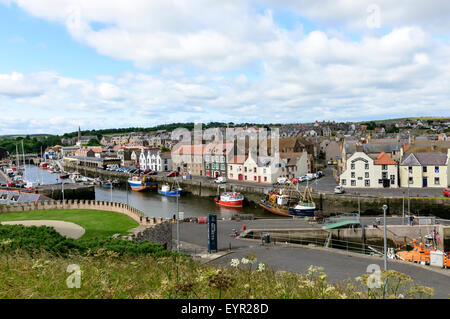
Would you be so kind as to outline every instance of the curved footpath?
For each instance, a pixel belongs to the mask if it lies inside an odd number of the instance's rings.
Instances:
[[[77,239],[84,235],[85,229],[79,225],[71,222],[60,221],[52,220],[28,220],[24,221],[11,221],[1,222],[0,224],[7,225],[13,225],[36,226],[47,226],[52,227],[60,234],[69,238]]]

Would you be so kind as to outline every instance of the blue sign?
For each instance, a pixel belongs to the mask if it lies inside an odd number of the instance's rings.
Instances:
[[[217,251],[217,215],[211,214],[209,214],[208,217],[208,252],[215,251]]]

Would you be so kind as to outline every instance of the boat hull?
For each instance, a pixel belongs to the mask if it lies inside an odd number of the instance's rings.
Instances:
[[[140,192],[148,190],[152,190],[156,188],[157,186],[156,184],[146,183],[143,184],[141,181],[128,181],[128,183],[132,191],[138,191]]]
[[[224,201],[216,199],[216,204],[220,206],[236,208],[240,208],[243,207],[243,200],[233,201]]]
[[[266,201],[261,201],[259,204],[261,207],[270,212],[281,216],[291,217],[295,216],[296,217],[314,217],[315,215],[315,208],[312,207],[307,209],[294,209],[275,207],[269,203],[265,202]]]
[[[158,190],[158,194],[162,195],[163,196],[177,196],[181,195],[181,191],[179,190],[166,191]]]

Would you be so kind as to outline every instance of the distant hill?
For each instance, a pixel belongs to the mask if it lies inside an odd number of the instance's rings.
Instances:
[[[430,120],[450,120],[450,117],[440,117],[436,116],[434,117],[409,117],[405,118],[387,119],[383,120],[365,121],[361,121],[364,122],[373,122],[377,123],[384,122],[401,121],[412,120],[425,120],[423,121]]]
[[[27,136],[31,137],[29,138],[40,137],[45,137],[54,136],[51,134],[25,134],[19,135],[20,134],[16,135],[0,135],[0,138],[8,139],[12,139],[20,137],[25,138]]]

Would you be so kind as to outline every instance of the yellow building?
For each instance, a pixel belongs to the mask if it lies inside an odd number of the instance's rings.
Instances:
[[[442,188],[448,186],[447,167],[448,156],[444,153],[412,153],[405,156],[401,164],[399,170],[401,187],[411,187],[416,188],[433,187]]]

